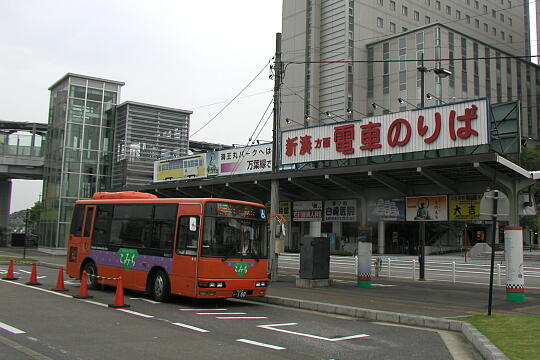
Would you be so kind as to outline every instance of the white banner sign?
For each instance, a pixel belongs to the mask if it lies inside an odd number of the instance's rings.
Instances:
[[[344,159],[394,154],[487,144],[490,142],[488,100],[482,99],[417,110],[408,111],[372,117],[357,121],[343,122],[320,126],[296,129],[282,132],[281,137],[281,163],[285,165],[305,162]]]
[[[322,221],[322,201],[294,201],[293,204],[293,221]]]
[[[357,207],[356,200],[330,200],[328,201],[324,201],[324,221],[357,221]]]
[[[219,173],[220,176],[226,175],[251,174],[266,172],[270,172],[272,170],[271,166],[272,156],[272,143],[250,146],[219,151],[218,153]]]

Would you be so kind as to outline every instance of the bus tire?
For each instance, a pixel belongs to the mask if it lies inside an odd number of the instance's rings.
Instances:
[[[167,275],[163,270],[156,270],[153,274],[150,285],[150,291],[152,298],[156,301],[163,302],[167,300],[170,295],[170,284],[169,279]]]
[[[85,271],[87,275],[87,280],[86,278],[87,284],[89,289],[95,290],[99,290],[101,288],[96,277],[93,277],[98,275],[96,267],[93,261],[86,261],[83,266],[81,270],[81,278],[82,276],[82,272]],[[94,275],[95,276],[90,276],[90,275]]]

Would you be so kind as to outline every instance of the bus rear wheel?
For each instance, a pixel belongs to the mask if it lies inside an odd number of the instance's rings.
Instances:
[[[88,288],[93,290],[97,290],[101,287],[100,286],[95,276],[97,276],[97,271],[96,267],[94,263],[90,261],[89,261],[84,264],[82,269],[81,271],[81,275],[82,277],[82,272],[85,271],[87,275],[87,280],[86,278]]]
[[[168,277],[162,270],[157,270],[154,274],[152,278],[151,285],[151,294],[152,298],[156,301],[163,302],[169,298],[170,294],[170,285]]]

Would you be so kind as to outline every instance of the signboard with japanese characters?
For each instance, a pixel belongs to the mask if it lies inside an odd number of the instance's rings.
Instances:
[[[282,132],[281,147],[281,163],[285,165],[305,162],[331,160],[406,153],[411,152],[480,145],[490,143],[488,109],[488,101],[483,99],[408,111],[367,118],[359,121],[343,122],[327,125],[296,129]]]
[[[332,221],[349,222],[353,222],[357,220],[357,205],[356,200],[332,200],[324,201],[324,221]]]
[[[227,175],[250,174],[269,172],[273,169],[271,167],[272,157],[272,144],[255,145],[218,151],[219,171],[219,176]]]
[[[407,221],[448,221],[447,202],[447,198],[446,194],[441,196],[408,197],[406,199],[406,217]]]
[[[449,218],[451,221],[458,220],[479,220],[480,216],[480,202],[482,198],[483,194],[465,194],[461,195],[449,195],[448,199],[449,205]]]
[[[197,155],[192,155],[180,158],[156,161],[154,163],[154,182],[162,182],[176,180],[193,179],[202,178],[207,176],[206,169],[206,154],[199,154]]]
[[[293,204],[293,221],[322,221],[322,212],[323,210],[322,205],[322,201],[294,201]]]
[[[279,204],[279,208],[278,213],[283,216],[283,217],[286,221],[290,221],[291,219],[291,202],[287,201],[280,201]],[[265,204],[268,214],[271,214],[271,206],[270,202],[269,202]]]
[[[381,221],[405,221],[405,204],[404,199],[400,198],[387,199],[383,198],[368,201],[367,205],[368,213],[368,221],[376,222]]]

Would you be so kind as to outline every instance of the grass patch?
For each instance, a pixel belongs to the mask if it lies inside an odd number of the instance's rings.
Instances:
[[[483,315],[478,315],[457,319],[472,324],[508,357],[513,360],[518,360],[525,359],[529,360],[534,359],[540,359],[539,343],[540,325],[540,316],[530,315],[492,314],[491,316]]]
[[[9,257],[0,257],[0,261],[8,261],[13,260],[15,263],[20,262],[35,262],[36,260],[31,258],[27,258]]]

